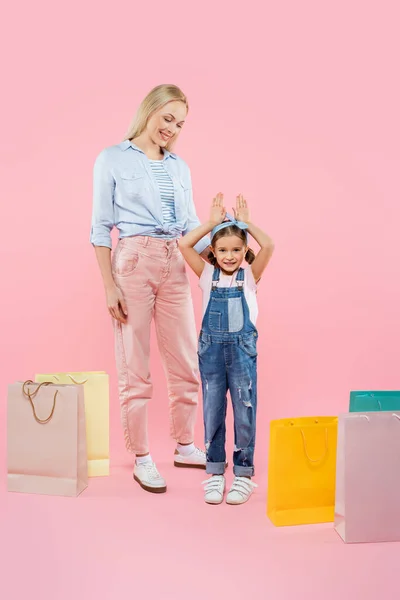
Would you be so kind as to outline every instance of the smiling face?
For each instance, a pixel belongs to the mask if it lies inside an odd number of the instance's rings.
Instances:
[[[184,123],[187,113],[186,105],[180,101],[171,101],[153,114],[148,121],[146,130],[153,143],[163,148],[175,141],[179,135]]]
[[[227,229],[223,230],[222,229],[219,237],[217,233],[212,243],[212,249],[218,265],[224,273],[231,275],[237,270],[239,269],[245,257],[247,250],[247,245],[244,237],[230,233],[228,233]]]

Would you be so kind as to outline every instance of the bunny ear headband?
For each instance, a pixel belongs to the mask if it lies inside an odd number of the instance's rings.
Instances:
[[[211,240],[212,240],[215,234],[219,231],[227,227],[234,225],[241,229],[242,230],[244,230],[246,235],[246,240],[247,238],[247,234],[246,230],[248,229],[248,225],[242,221],[238,221],[232,216],[228,213],[226,213],[226,218],[229,220],[226,220],[213,228],[211,232]]]

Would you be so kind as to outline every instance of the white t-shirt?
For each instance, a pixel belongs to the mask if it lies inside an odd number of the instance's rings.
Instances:
[[[258,307],[256,294],[257,290],[257,286],[250,265],[247,265],[244,269],[244,290],[245,298],[248,304],[251,322],[256,326],[256,323],[258,315]],[[204,270],[199,280],[199,287],[201,288],[203,296],[203,317],[205,313],[209,302],[212,285],[212,279],[215,267],[205,262]],[[236,278],[237,272],[230,276],[224,274],[220,270],[220,277],[216,287],[229,288],[236,285]]]

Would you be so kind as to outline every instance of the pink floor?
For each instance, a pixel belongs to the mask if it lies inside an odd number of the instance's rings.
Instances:
[[[280,529],[274,528],[265,515],[265,473],[259,473],[260,486],[248,504],[240,507],[205,505],[200,484],[205,472],[175,469],[169,464],[158,461],[158,466],[167,479],[169,487],[168,493],[160,496],[144,493],[132,480],[129,465],[113,468],[110,478],[92,479],[86,492],[78,499],[6,494],[4,481],[0,493],[2,567],[0,581],[0,599],[5,600],[35,599],[48,600],[86,599],[114,600],[119,598],[197,600],[226,598],[232,600],[247,598],[254,600],[269,599],[323,600],[355,598],[362,600],[389,600],[399,598],[398,569],[400,557],[400,544],[363,545],[353,546],[343,544],[330,525]]]

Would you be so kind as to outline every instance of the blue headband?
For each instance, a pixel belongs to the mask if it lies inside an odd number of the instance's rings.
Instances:
[[[232,216],[228,213],[226,213],[226,218],[229,219],[225,221],[214,227],[211,232],[211,240],[212,240],[215,234],[219,231],[227,227],[234,225],[238,227],[240,229],[245,231],[246,239],[247,241],[247,232],[244,230],[248,229],[248,225],[242,221],[238,221]]]

